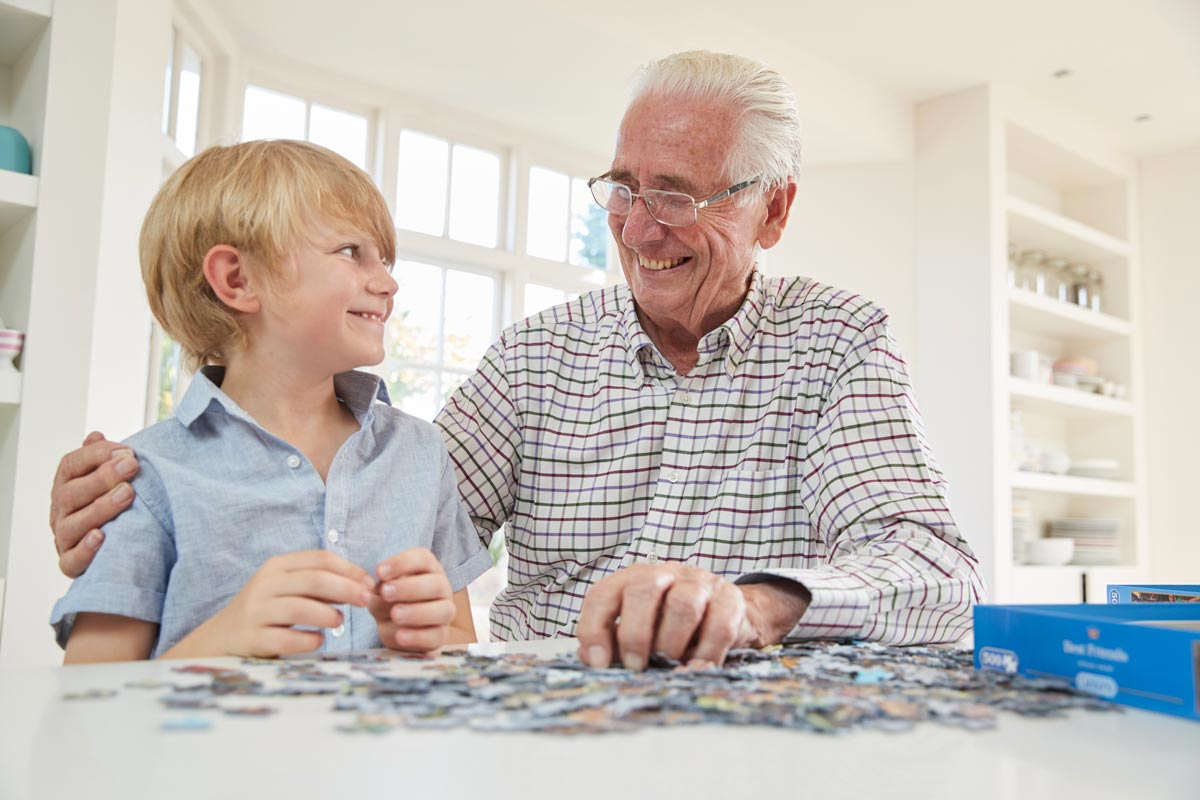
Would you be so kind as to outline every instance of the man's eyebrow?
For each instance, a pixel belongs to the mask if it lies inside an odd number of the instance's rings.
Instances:
[[[654,176],[655,188],[659,188],[674,191],[680,191],[695,196],[698,188],[688,179],[678,175],[668,174],[659,174]],[[607,178],[615,182],[626,183],[637,183],[633,175],[628,170],[614,169],[608,173]]]

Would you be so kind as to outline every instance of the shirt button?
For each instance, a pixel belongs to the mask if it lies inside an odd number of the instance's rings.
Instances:
[[[287,456],[286,462],[289,467],[293,469],[300,467],[301,460],[299,456],[295,454]]]
[[[691,397],[688,392],[684,391],[679,393],[677,397],[678,401],[681,405],[689,405],[691,402]]]
[[[339,540],[340,536],[338,531],[332,528],[327,531],[326,537],[327,541],[331,544],[336,544]]]
[[[339,624],[331,630],[331,634],[335,637],[339,637],[343,636],[345,632],[345,628],[344,624]]]
[[[673,484],[677,483],[680,478],[680,474],[677,472],[671,472],[668,476],[668,481]]]
[[[659,558],[658,554],[655,552],[650,552],[646,557],[647,563],[654,564],[658,562]]]

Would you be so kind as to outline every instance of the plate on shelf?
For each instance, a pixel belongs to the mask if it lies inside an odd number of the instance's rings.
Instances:
[[[1119,463],[1116,459],[1098,458],[1082,459],[1072,461],[1067,471],[1069,475],[1080,477],[1111,480],[1118,478],[1119,468]]]

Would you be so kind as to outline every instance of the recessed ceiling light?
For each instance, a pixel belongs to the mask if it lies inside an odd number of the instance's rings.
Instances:
[[[1136,123],[1144,123],[1152,120],[1152,116],[1149,114],[1141,114],[1133,118]]]
[[[1056,71],[1052,73],[1052,77],[1059,79],[1065,78],[1071,76],[1072,73],[1070,69],[1063,68]]]

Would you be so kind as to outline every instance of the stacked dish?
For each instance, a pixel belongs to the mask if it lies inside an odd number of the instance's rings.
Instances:
[[[1120,559],[1120,544],[1117,536],[1118,524],[1115,520],[1097,519],[1060,519],[1048,521],[1048,531],[1050,538],[1068,538],[1074,540],[1074,557],[1072,563],[1079,565],[1109,565],[1118,563]]]
[[[1080,477],[1103,479],[1114,479],[1118,477],[1119,469],[1119,463],[1116,459],[1106,458],[1073,459],[1069,464],[1068,474]]]

